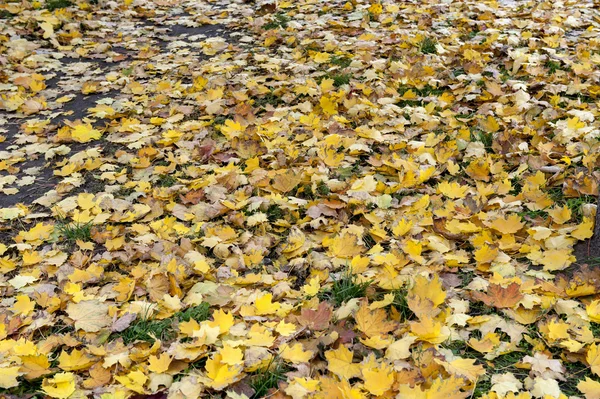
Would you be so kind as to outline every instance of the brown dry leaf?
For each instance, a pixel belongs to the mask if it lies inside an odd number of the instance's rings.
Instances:
[[[520,285],[516,283],[511,283],[506,287],[496,284],[490,284],[486,293],[478,292],[472,292],[472,296],[476,300],[484,302],[487,306],[493,306],[497,308],[512,308],[525,297],[523,295],[520,291]]]

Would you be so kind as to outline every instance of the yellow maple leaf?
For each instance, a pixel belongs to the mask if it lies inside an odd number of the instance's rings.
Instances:
[[[448,378],[439,378],[434,381],[428,389],[422,390],[420,385],[418,385],[413,388],[409,385],[400,384],[398,398],[415,399],[463,399],[469,396],[469,392],[461,391],[461,388],[466,385],[467,381],[462,378],[452,376]]]
[[[339,345],[338,349],[325,352],[325,356],[328,363],[328,370],[343,379],[349,380],[360,375],[361,365],[357,363],[353,363],[353,351],[350,350],[343,345]]]
[[[312,57],[315,62],[320,63],[324,63],[328,62],[330,58],[330,54],[322,52],[316,52]]]
[[[328,255],[333,257],[340,258],[349,259],[361,254],[365,249],[360,239],[355,233],[345,231],[340,235],[332,238],[328,237],[323,239],[323,246],[327,248]]]
[[[58,359],[59,363],[58,367],[66,371],[74,371],[81,370],[89,368],[96,361],[86,353],[82,351],[75,349],[69,355],[66,351],[62,351]]]
[[[522,228],[523,228],[524,224],[521,220],[520,216],[516,214],[512,214],[505,218],[497,218],[488,226],[498,231],[503,234],[513,234],[517,232]]]
[[[411,355],[410,346],[416,341],[417,337],[409,335],[407,335],[401,339],[396,341],[387,347],[385,354],[385,357],[390,360],[399,360],[408,358]]]
[[[384,364],[376,368],[363,368],[362,373],[365,388],[372,394],[378,396],[382,395],[392,387],[395,379],[395,373],[391,366]]]
[[[600,399],[600,382],[595,381],[586,376],[585,380],[580,381],[577,385],[577,389],[585,395],[585,399]]]
[[[309,351],[304,351],[303,344],[299,343],[292,344],[294,345],[283,344],[279,347],[279,351],[280,357],[291,362],[295,364],[308,362],[313,356],[315,352]]]
[[[158,356],[151,355],[148,359],[148,370],[155,373],[163,373],[168,370],[172,360],[170,356],[166,353],[163,353]]]
[[[479,264],[490,263],[496,259],[499,254],[499,249],[494,247],[489,246],[488,244],[484,244],[478,249],[474,251],[474,258]]]
[[[589,346],[586,355],[586,360],[590,366],[592,372],[600,377],[600,351],[597,345],[594,343]]]
[[[412,333],[417,336],[420,341],[424,341],[429,342],[434,344],[438,344],[446,340],[449,336],[450,332],[448,327],[444,326],[439,322],[431,318],[424,318],[418,322],[410,322],[410,328]]]
[[[221,355],[223,363],[233,366],[239,365],[243,365],[243,360],[244,354],[242,350],[238,347],[234,347],[226,343],[225,343],[219,353]]]
[[[272,303],[273,294],[268,293],[256,299],[255,301],[256,315],[264,315],[273,314],[277,312],[282,306],[278,303]]]
[[[600,323],[600,300],[593,300],[593,301],[589,303],[586,307],[586,312],[591,321],[596,323]]]
[[[393,233],[395,237],[400,237],[404,235],[409,232],[414,225],[414,222],[405,218],[401,218],[395,225],[392,229],[392,233]]]
[[[16,315],[23,315],[25,316],[29,314],[34,310],[36,303],[30,299],[28,295],[16,295],[16,301],[11,309]]]
[[[0,387],[6,389],[18,386],[19,384],[17,378],[22,374],[20,371],[20,366],[14,366],[10,367],[0,367]]]
[[[26,379],[30,380],[38,378],[44,375],[52,373],[50,361],[48,360],[48,356],[43,354],[38,355],[34,355],[22,356],[21,359],[22,364],[21,371],[23,372]]]
[[[148,379],[148,377],[141,371],[138,370],[129,372],[127,375],[121,376],[115,376],[114,378],[124,386],[129,389],[137,393],[141,394],[145,392],[144,386]]]
[[[469,189],[469,186],[462,186],[455,182],[450,182],[444,181],[439,183],[437,188],[437,192],[442,194],[450,198],[455,199],[460,198],[464,198],[466,194]]]
[[[236,137],[238,137],[244,132],[246,128],[239,123],[229,119],[226,120],[224,125],[222,125],[220,129],[223,134],[230,140]]]
[[[444,302],[446,295],[438,275],[437,274],[430,280],[423,276],[418,276],[414,279],[414,283],[408,291],[407,300],[408,306],[419,319],[424,316],[431,317],[435,316],[441,311],[437,307]]]
[[[206,371],[206,375],[208,378],[207,385],[216,390],[221,390],[239,379],[241,370],[241,367],[237,366],[231,366],[222,362],[222,356],[219,354],[215,354],[211,359],[207,360],[205,367]]]
[[[75,375],[69,372],[67,373],[56,373],[53,377],[48,379],[44,379],[42,383],[42,390],[49,396],[53,398],[60,399],[65,399],[75,392]]]
[[[436,362],[440,364],[445,368],[447,372],[454,375],[458,377],[461,376],[465,377],[469,380],[474,382],[477,381],[480,376],[484,375],[486,371],[484,367],[479,364],[475,364],[476,360],[474,359],[466,359],[458,358],[448,362],[440,361],[439,359],[435,359]]]
[[[490,115],[488,115],[486,119],[480,120],[479,124],[482,128],[488,132],[494,132],[498,131],[500,127],[496,119]]]
[[[71,131],[71,137],[76,141],[81,143],[85,143],[94,140],[98,140],[102,136],[102,132],[96,129],[90,124],[80,124],[75,126]]]
[[[570,208],[566,206],[561,206],[563,207],[556,207],[547,211],[547,213],[551,216],[553,221],[558,224],[563,224],[571,219],[572,215],[572,212]]]
[[[329,116],[334,115],[338,113],[337,107],[337,103],[330,98],[331,97],[322,96],[320,100],[320,104],[322,109],[325,114]]]
[[[304,294],[310,297],[317,295],[321,288],[320,280],[321,279],[317,276],[310,279],[309,282],[302,287],[302,290]]]
[[[213,321],[211,324],[211,326],[219,327],[220,334],[224,334],[228,332],[230,328],[234,325],[234,318],[233,314],[229,312],[226,312],[222,309],[213,312]]]

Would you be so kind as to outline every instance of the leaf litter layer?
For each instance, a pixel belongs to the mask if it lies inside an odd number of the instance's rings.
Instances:
[[[277,5],[166,0],[112,2],[50,0],[0,3],[0,177],[1,205],[0,395],[10,398],[228,397],[233,398],[537,398],[600,397],[600,261],[576,261],[573,246],[592,237],[600,176],[598,114],[599,17],[592,2],[453,2],[279,1]]]

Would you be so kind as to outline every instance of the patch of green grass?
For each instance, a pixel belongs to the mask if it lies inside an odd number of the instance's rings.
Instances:
[[[437,54],[437,47],[436,49],[437,42],[436,40],[429,37],[425,37],[421,42],[419,46],[420,47],[420,51],[424,54]]]
[[[598,200],[595,196],[589,195],[582,195],[579,197],[569,198],[565,197],[564,190],[560,187],[553,187],[548,190],[549,197],[555,202],[555,205],[560,206],[567,206],[571,211],[573,220],[580,222],[583,220],[583,205],[588,204],[596,204]]]
[[[142,318],[143,319],[136,319],[128,328],[121,332],[113,335],[115,338],[121,336],[125,344],[128,344],[137,341],[153,342],[157,339],[162,340],[168,340],[174,338],[175,332],[172,325],[173,319],[169,318],[160,320],[150,320]]]
[[[414,316],[414,313],[410,309],[408,305],[407,298],[407,289],[397,289],[393,291],[394,299],[390,306],[394,306],[397,311],[401,317],[401,321],[411,320]]]
[[[275,107],[283,103],[280,97],[276,95],[271,91],[271,92],[266,94],[259,97],[253,97],[254,103],[255,106],[259,108],[263,108],[267,106],[268,105]]]
[[[347,301],[354,298],[361,298],[366,296],[367,289],[371,285],[372,281],[359,282],[356,275],[352,274],[351,269],[347,269],[341,276],[340,278],[334,280],[332,287],[319,293],[319,298],[323,300],[331,300],[336,307],[341,305]]]
[[[588,204],[593,204],[597,203],[597,198],[593,196],[589,195],[585,195],[575,198],[570,198],[565,201],[565,205],[571,210],[572,214],[572,218],[579,223],[583,220],[583,205]]]
[[[277,388],[280,381],[284,381],[286,379],[285,374],[288,370],[287,367],[274,357],[265,368],[257,371],[250,377],[250,385],[253,389],[254,393],[251,398],[252,399],[264,398],[270,389]]]
[[[455,68],[452,73],[453,73],[454,77],[457,77],[462,75],[466,75],[466,71],[461,67],[457,68]]]
[[[162,174],[164,175],[160,175],[157,181],[157,186],[162,187],[171,187],[177,183],[177,178],[174,176],[170,174]]]
[[[476,112],[471,112],[473,113],[461,114],[457,114],[453,116],[457,119],[469,119],[473,118],[476,114]]]
[[[210,304],[204,302],[199,305],[191,307],[181,312],[177,312],[173,317],[177,318],[181,321],[189,322],[192,319],[198,322],[202,321],[207,320],[210,314]]]
[[[199,305],[191,307],[183,311],[175,313],[172,317],[160,320],[152,320],[142,317],[137,319],[126,329],[121,332],[113,334],[113,338],[122,337],[125,344],[137,341],[155,342],[155,337],[161,340],[168,340],[175,337],[176,333],[173,327],[174,323],[183,321],[187,322],[193,319],[199,323],[209,318],[209,309],[210,305],[204,302]]]
[[[467,270],[459,269],[458,274],[459,278],[461,279],[461,283],[460,287],[463,288],[469,285],[471,282],[475,277],[475,272],[471,270]]]
[[[56,229],[59,235],[63,238],[70,243],[74,243],[78,240],[87,241],[91,241],[91,236],[92,222],[85,223],[73,222],[68,222],[64,219],[60,219],[56,225]]]
[[[8,11],[3,9],[4,10],[0,10],[0,19],[11,19],[13,16],[13,14]]]
[[[330,64],[337,66],[341,68],[346,68],[352,63],[351,59],[345,56],[341,56],[335,55],[330,58]]]
[[[68,7],[72,5],[73,3],[69,0],[47,0],[46,3],[46,9],[50,11],[54,11],[54,10]]]
[[[402,96],[403,95],[410,90],[414,92],[417,95],[421,97],[426,97],[431,95],[438,96],[442,95],[446,91],[447,87],[435,87],[428,84],[421,87],[412,86],[403,84],[398,87],[398,94]]]
[[[290,17],[283,13],[277,13],[276,15],[275,13],[273,20],[269,22],[261,27],[265,30],[269,30],[281,28],[283,29],[287,28],[287,24],[291,19]]]
[[[228,117],[223,115],[219,115],[215,117],[213,121],[213,125],[221,125],[225,124],[226,121],[231,118]]]
[[[130,195],[135,192],[135,188],[133,187],[128,187],[122,186],[114,193],[119,197],[126,197]]]
[[[549,68],[549,72],[552,76],[552,74],[556,73],[557,70],[561,70],[561,64],[558,62],[550,60],[548,60],[545,64],[545,66],[548,70]]]
[[[547,218],[548,217],[548,213],[544,210],[526,210],[521,212],[517,212],[517,216],[518,215],[523,219],[535,219],[539,217],[543,218]]]
[[[348,167],[340,167],[337,171],[337,175],[340,180],[346,180],[360,173],[360,165],[361,164],[357,163],[352,166]]]
[[[477,131],[475,132],[471,132],[471,137],[472,141],[478,141],[484,144],[484,146],[487,152],[491,152],[492,148],[493,140],[493,133],[489,133],[481,131]]]
[[[590,368],[584,364],[579,362],[575,362],[563,361],[563,365],[565,366],[565,372],[562,376],[566,379],[563,381],[559,381],[559,385],[561,392],[569,397],[574,396],[582,396],[580,391],[576,388],[579,381],[583,380],[587,377],[594,379]]]
[[[491,381],[491,376],[487,375],[484,375],[477,380],[476,383],[474,390],[471,396],[469,397],[474,398],[479,398],[489,393],[492,386]]]
[[[494,308],[489,306],[482,302],[478,301],[474,302],[470,302],[469,307],[469,314],[472,316],[476,316],[496,313],[495,309]]]
[[[274,222],[275,221],[283,218],[284,217],[284,213],[282,209],[277,205],[273,204],[268,207],[266,214],[267,212],[267,217],[270,222]]]
[[[511,180],[511,189],[509,193],[509,194],[515,196],[521,193],[523,186],[522,182],[520,177],[517,176],[512,179]]]
[[[340,87],[344,85],[348,85],[352,76],[351,74],[347,73],[343,74],[337,74],[332,76],[334,83],[333,83],[335,87]]]
[[[590,322],[590,329],[595,339],[596,338],[600,338],[600,323]]]
[[[326,196],[330,194],[330,190],[326,183],[322,181],[318,183],[316,190],[318,194],[322,196]]]

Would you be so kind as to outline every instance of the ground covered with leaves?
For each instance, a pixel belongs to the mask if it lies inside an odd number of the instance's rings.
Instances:
[[[352,1],[280,0],[277,4],[190,0],[67,0],[7,1],[0,3],[0,397],[11,398],[323,398],[356,399],[369,397],[431,399],[476,398],[600,398],[600,265],[593,239],[600,172],[599,115],[600,18],[591,1]]]

